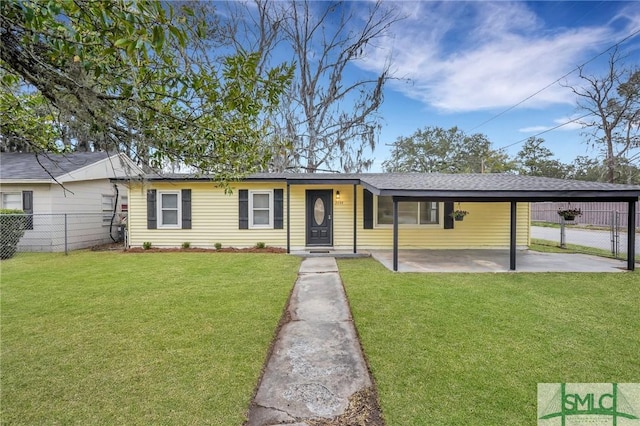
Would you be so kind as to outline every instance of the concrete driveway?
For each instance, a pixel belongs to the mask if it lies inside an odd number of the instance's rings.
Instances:
[[[580,229],[572,228],[565,228],[566,243],[597,248],[610,251],[612,248],[611,235],[610,231]],[[531,238],[543,239],[560,243],[560,234],[561,232],[559,228],[531,226]],[[623,253],[627,253],[627,233],[621,232],[619,238],[619,251]],[[636,232],[635,247],[636,253],[640,253],[640,236]]]
[[[398,272],[509,272],[509,250],[501,250],[493,249],[481,250],[469,249],[467,250],[399,250],[398,262]],[[543,253],[526,250],[519,250],[516,259],[516,272],[619,272],[626,271],[627,263],[623,261],[582,254]],[[392,250],[370,250],[371,255],[388,269],[392,270]]]

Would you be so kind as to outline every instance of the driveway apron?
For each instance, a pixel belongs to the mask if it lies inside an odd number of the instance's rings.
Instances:
[[[303,259],[288,309],[290,321],[282,326],[267,364],[255,398],[249,413],[248,425],[268,425],[286,423],[305,424],[304,419],[321,418],[332,418],[344,413],[351,395],[372,385],[354,327],[335,259],[329,256]]]

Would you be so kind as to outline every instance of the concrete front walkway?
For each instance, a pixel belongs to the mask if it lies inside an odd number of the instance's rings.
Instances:
[[[288,309],[290,320],[281,328],[249,413],[247,425],[258,426],[286,423],[304,424],[305,419],[320,418],[331,418],[343,414],[348,404],[349,396],[372,385],[357,337],[335,259],[331,257],[306,258],[302,263]]]

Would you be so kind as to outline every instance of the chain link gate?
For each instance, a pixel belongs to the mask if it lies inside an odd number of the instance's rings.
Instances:
[[[620,258],[620,213],[615,210],[611,212],[611,229],[610,227],[611,235],[611,249],[612,255],[616,258]]]

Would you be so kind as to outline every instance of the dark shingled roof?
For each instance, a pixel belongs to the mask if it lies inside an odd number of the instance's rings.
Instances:
[[[640,186],[581,181],[509,174],[411,174],[391,173],[389,174],[365,174],[360,178],[364,185],[378,195],[392,195],[400,197],[416,197],[465,200],[500,200],[545,201],[571,199],[593,200],[608,199],[626,200],[637,199],[640,194]]]
[[[60,154],[41,154],[37,155],[32,153],[0,153],[0,179],[49,180],[53,177],[57,178],[65,174],[82,168],[109,157],[109,154],[105,152],[76,152],[78,153]]]
[[[445,200],[522,201],[583,200],[631,201],[640,197],[640,186],[569,180],[509,174],[452,174],[430,173],[362,173],[358,174],[302,173],[258,173],[246,177],[247,181],[286,181],[291,184],[336,184],[340,183],[351,184],[361,184],[377,195],[390,195],[398,197],[408,197]],[[211,180],[211,176],[186,174],[147,175],[147,180]]]
[[[361,174],[361,180],[379,189],[396,190],[467,190],[471,191],[518,190],[619,190],[624,188],[640,190],[640,186],[632,185],[625,185],[551,178],[510,174],[446,174],[434,173],[430,174],[410,173],[392,173],[388,174]]]

